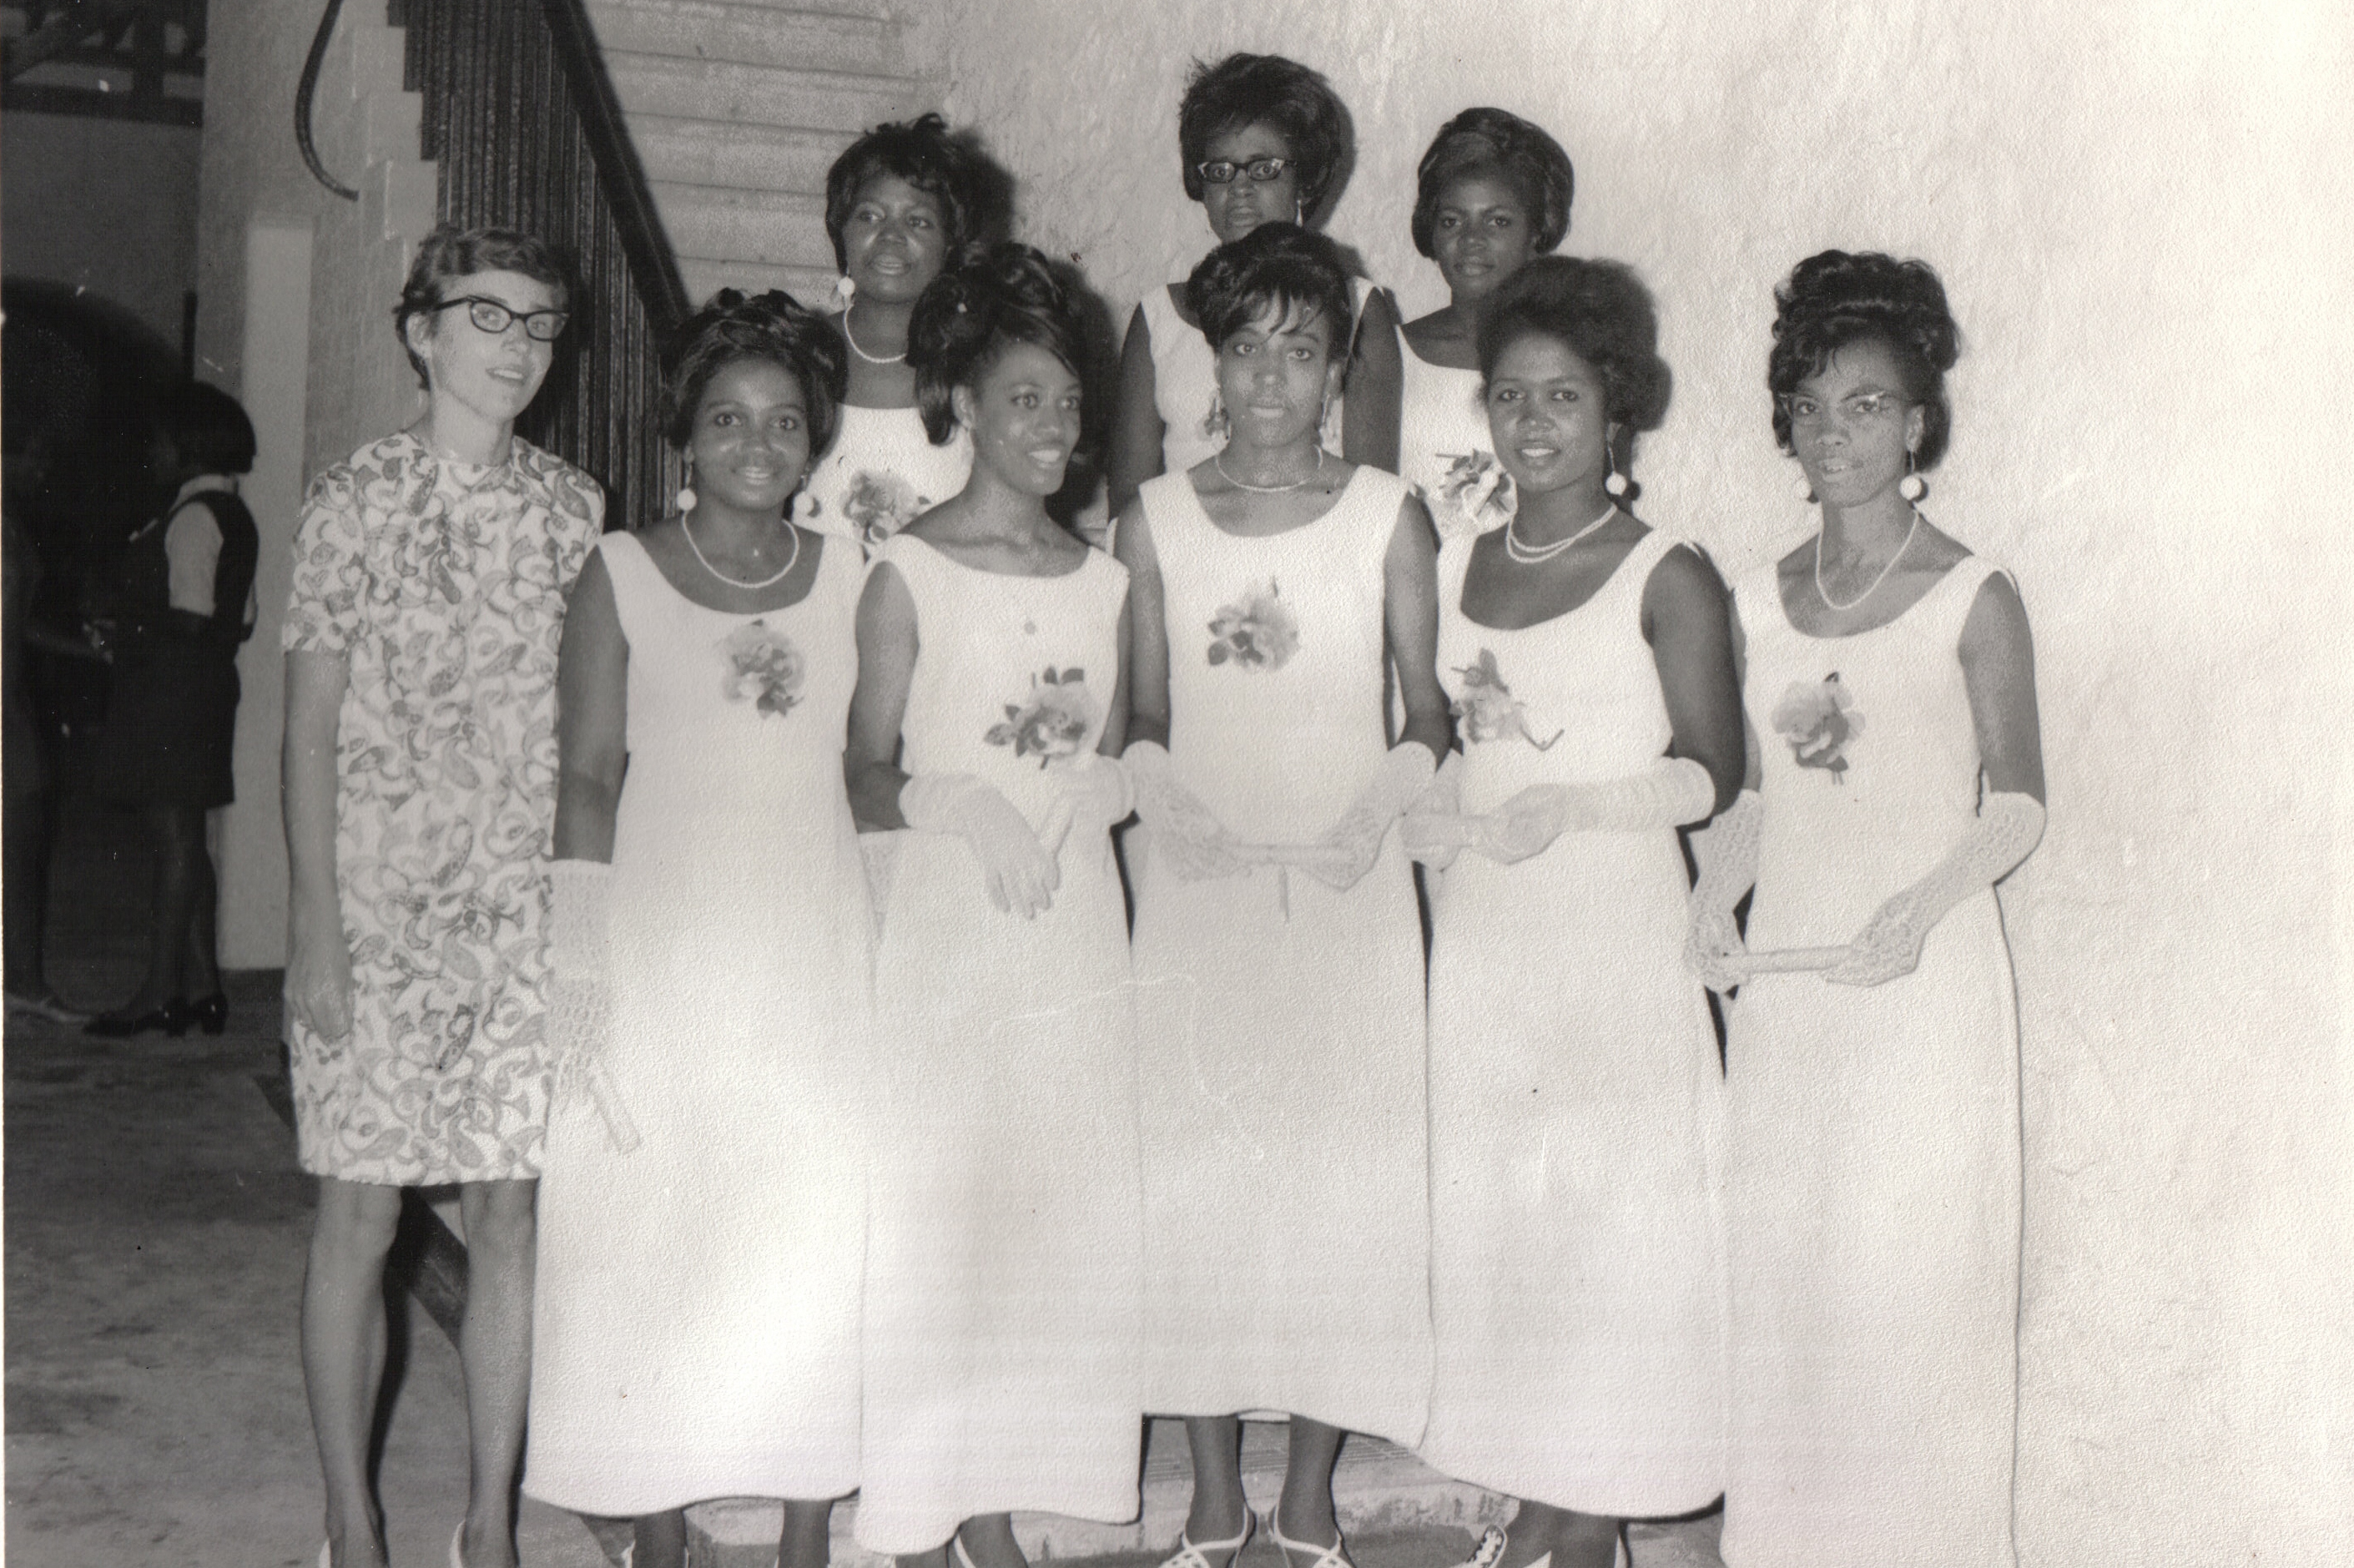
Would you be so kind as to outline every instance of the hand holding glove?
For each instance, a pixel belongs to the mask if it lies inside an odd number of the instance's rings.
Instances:
[[[1745,790],[1693,841],[1700,875],[1689,901],[1691,925],[1685,949],[1685,961],[1710,990],[1727,993],[1743,982],[1747,975],[1727,962],[1746,951],[1733,911],[1755,880],[1763,812],[1762,799],[1755,790]]]
[[[1501,863],[1511,863],[1540,853],[1565,832],[1634,832],[1677,826],[1706,817],[1714,800],[1714,783],[1704,767],[1690,759],[1664,756],[1640,771],[1614,779],[1570,784],[1530,785],[1482,819],[1470,846]]]
[[[1407,807],[1400,830],[1402,844],[1410,858],[1434,870],[1443,871],[1452,864],[1460,850],[1471,842],[1478,825],[1461,814],[1460,790],[1463,754],[1449,748],[1427,788]]]
[[[1251,863],[1243,856],[1241,845],[1200,800],[1177,781],[1170,756],[1162,746],[1150,741],[1131,744],[1123,754],[1126,774],[1133,788],[1136,812],[1151,834],[1151,853],[1181,880],[1196,881],[1230,876],[1247,871]]]
[[[1373,868],[1393,821],[1433,783],[1437,765],[1427,745],[1409,740],[1391,749],[1327,835],[1304,853],[1288,853],[1280,857],[1337,891],[1346,891]]]
[[[1825,980],[1840,984],[1872,987],[1912,972],[1917,966],[1927,934],[1950,910],[1971,895],[1992,885],[2027,857],[2040,841],[2045,822],[2045,808],[2031,795],[1991,791],[1984,798],[1977,821],[1936,869],[1885,901],[1850,944],[1850,957],[1823,972]]]
[[[604,1059],[613,1026],[608,912],[611,866],[602,863],[568,859],[552,862],[548,868],[550,895],[547,931],[548,974],[546,1038],[556,1065],[557,1097],[584,1088],[596,1105],[617,1150],[627,1154],[641,1142]]]

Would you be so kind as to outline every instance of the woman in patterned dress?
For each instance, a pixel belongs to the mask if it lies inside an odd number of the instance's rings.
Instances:
[[[468,1510],[451,1548],[452,1564],[513,1568],[514,1485],[525,1413],[535,1187],[549,1093],[544,1058],[542,887],[556,791],[555,673],[565,594],[600,531],[604,500],[593,480],[514,436],[513,424],[538,390],[567,319],[565,275],[542,241],[507,230],[440,228],[420,245],[395,318],[427,395],[426,411],[410,429],[370,443],[313,480],[298,529],[289,611],[283,797],[291,863],[287,1023],[302,1165],[322,1179],[302,1311],[304,1369],[326,1488],[324,1562],[335,1568],[376,1568],[387,1561],[381,1511],[369,1488],[366,1460],[386,1346],[381,1274],[406,1186],[460,1185],[471,1283],[460,1340],[472,1440]]]
[[[1235,53],[1213,65],[1196,62],[1180,105],[1178,133],[1184,192],[1200,204],[1217,244],[1229,244],[1267,221],[1315,227],[1328,216],[1353,145],[1350,113],[1321,73],[1284,57]],[[1214,356],[1186,299],[1186,280],[1178,279],[1147,295],[1133,313],[1122,351],[1118,407],[1107,463],[1110,514],[1118,518],[1144,482],[1161,473],[1183,473],[1225,446],[1229,420],[1218,395]],[[1400,374],[1394,307],[1384,291],[1355,279],[1351,287],[1355,334],[1333,347],[1346,369],[1346,405],[1334,397],[1341,429],[1324,432],[1350,460],[1389,463],[1363,450],[1377,435],[1394,443]]]
[[[959,428],[934,442],[917,408],[917,379],[907,357],[908,330],[916,302],[936,278],[997,223],[998,175],[967,134],[951,133],[938,113],[877,126],[851,144],[828,170],[825,222],[842,275],[836,292],[842,310],[832,320],[848,354],[848,389],[834,445],[814,466],[794,509],[795,523],[871,549],[924,512],[960,492],[973,460],[970,437]]]

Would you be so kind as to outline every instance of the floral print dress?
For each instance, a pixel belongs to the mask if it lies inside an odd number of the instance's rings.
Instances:
[[[536,1177],[549,1095],[544,1051],[543,864],[552,829],[556,782],[555,672],[566,594],[600,529],[604,499],[592,479],[518,439],[506,463],[486,469],[440,459],[407,431],[367,445],[313,480],[298,527],[283,647],[340,657],[349,669],[337,737],[336,877],[355,979],[351,1034],[333,1042],[288,1021],[301,1164],[307,1171],[353,1181],[400,1185]]]
[[[1737,1568],[1889,1563],[1894,1540],[1920,1543],[1905,1560],[1955,1568],[2010,1568],[2021,1131],[2015,991],[1998,898],[1990,888],[1961,903],[1930,932],[1915,971],[1875,988],[1840,987],[1810,973],[1760,975],[1743,986],[1729,1018],[1727,1200],[1731,1326],[1728,1501],[1723,1555]],[[1746,643],[1744,702],[1761,758],[1764,817],[1748,945],[1754,950],[1846,944],[1885,900],[1936,866],[1976,819],[1981,758],[1956,647],[1978,588],[2000,568],[1971,556],[1888,624],[1844,637],[1815,637],[1790,623],[1774,563],[1736,584],[1735,605]]]
[[[870,1066],[871,920],[840,758],[857,662],[854,620],[864,566],[854,546],[827,539],[808,593],[789,607],[751,614],[709,609],[680,594],[634,536],[616,534],[600,546],[627,650],[627,773],[616,814],[610,899],[612,1012],[604,1058],[617,1100],[642,1141],[622,1152],[589,1096],[559,1085],[541,1181],[527,1491],[580,1511],[629,1516],[726,1495],[828,1497],[858,1483],[859,1297],[864,1243],[864,1147],[858,1107]]]
[[[1423,1432],[1430,1371],[1423,962],[1412,877],[1394,831],[1370,871],[1346,891],[1271,865],[1225,878],[1186,882],[1155,852],[1140,887],[1135,941],[1145,1135],[1147,1404],[1159,1414],[1204,1415],[1263,1409],[1294,1413],[1411,1446]],[[1244,842],[1310,844],[1332,828],[1382,762],[1387,746],[1383,710],[1384,561],[1406,490],[1395,476],[1361,466],[1323,517],[1268,538],[1233,536],[1213,523],[1183,472],[1151,480],[1140,493],[1162,573],[1170,672],[1170,758],[1178,779]]]
[[[907,831],[889,887],[876,975],[879,1116],[890,1137],[877,1150],[866,1280],[864,1439],[856,1537],[870,1551],[907,1555],[938,1547],[967,1516],[1034,1509],[1106,1521],[1136,1516],[1140,1421],[1136,1360],[1139,1226],[1134,1033],[1123,895],[1108,830],[1065,837],[1051,907],[1028,921],[991,905],[976,855],[958,834]],[[902,724],[903,766],[910,775],[972,775],[994,788],[1037,829],[1047,826],[1067,768],[1098,746],[1117,676],[1127,570],[1098,550],[1064,577],[1033,577],[975,570],[911,536],[883,543],[873,569],[896,571],[915,605],[919,648]]]
[[[1702,987],[1683,965],[1687,880],[1674,830],[1565,833],[1539,853],[1507,866],[1469,850],[1428,881],[1433,914],[1430,1000],[1433,1309],[1437,1364],[1423,1457],[1443,1472],[1495,1491],[1598,1516],[1668,1516],[1706,1506],[1723,1489],[1723,1276],[1714,1192],[1723,1102],[1716,1044]],[[1651,647],[1641,633],[1642,601],[1654,569],[1680,543],[1656,531],[1641,537],[1592,596],[1568,611],[1522,629],[1482,626],[1461,609],[1476,538],[1451,540],[1439,554],[1439,676],[1454,705],[1465,811],[1490,812],[1532,784],[1597,781],[1643,771],[1667,750],[1672,733]]]

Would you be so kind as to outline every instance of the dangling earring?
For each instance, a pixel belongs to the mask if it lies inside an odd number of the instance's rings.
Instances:
[[[1908,447],[1907,457],[1907,471],[1897,486],[1900,496],[1910,503],[1918,502],[1926,493],[1925,480],[1915,471],[1915,453]]]
[[[682,514],[693,511],[696,506],[698,498],[693,487],[693,461],[690,454],[684,460],[684,471],[683,482],[674,498],[675,507]]]
[[[1204,439],[1224,442],[1230,437],[1230,422],[1223,403],[1222,394],[1214,388],[1211,404],[1198,429]]]
[[[1617,460],[1614,443],[1606,441],[1606,456],[1611,467],[1603,485],[1606,494],[1614,498],[1625,497],[1631,486],[1628,477],[1620,471]]]
[[[1817,499],[1810,482],[1802,471],[1795,480],[1793,487],[1796,493],[1805,503],[1813,503]]]
[[[832,313],[846,314],[853,302],[855,291],[854,281],[845,272],[836,281],[832,290],[830,302],[832,307]]]

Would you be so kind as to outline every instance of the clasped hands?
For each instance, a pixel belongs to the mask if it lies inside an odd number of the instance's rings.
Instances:
[[[1030,920],[1049,908],[1060,882],[1059,855],[1074,831],[1098,836],[1129,815],[1133,804],[1128,776],[1119,762],[1091,752],[1062,760],[1051,770],[1061,789],[1036,829],[1002,792],[972,775],[917,776],[909,779],[900,793],[901,812],[910,828],[963,836],[981,865],[986,892],[994,908]]]
[[[1275,843],[1238,840],[1173,774],[1166,750],[1153,743],[1131,746],[1125,758],[1134,786],[1137,811],[1151,832],[1155,855],[1181,880],[1198,881],[1241,874],[1261,864],[1300,870],[1336,891],[1346,891],[1373,868],[1392,822],[1428,785],[1435,770],[1431,752],[1420,743],[1406,742],[1390,750],[1329,832],[1308,843]]]

